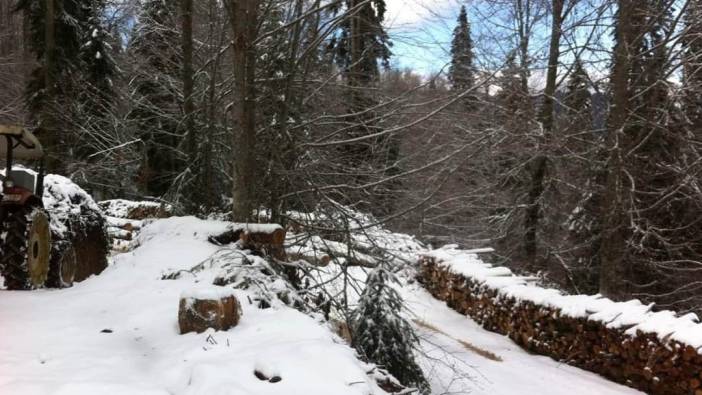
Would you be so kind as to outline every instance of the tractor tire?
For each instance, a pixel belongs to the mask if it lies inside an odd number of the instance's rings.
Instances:
[[[23,290],[40,288],[45,285],[49,270],[49,263],[51,247],[51,235],[48,215],[45,210],[39,207],[25,207],[12,212],[7,215],[2,225],[2,229],[6,233],[2,247],[2,255],[0,259],[0,268],[5,281],[5,286],[10,290]]]
[[[76,250],[71,243],[63,243],[63,247],[54,246],[51,258],[47,282],[47,286],[55,288],[67,288],[72,286],[75,280],[78,266],[77,263],[77,255]]]

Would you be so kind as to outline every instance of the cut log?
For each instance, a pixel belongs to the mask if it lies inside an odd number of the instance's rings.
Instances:
[[[183,334],[191,332],[201,333],[210,328],[217,330],[227,330],[236,326],[239,322],[241,314],[241,306],[234,294],[234,290],[221,287],[211,287],[193,291],[185,292],[181,295],[179,306],[178,318],[180,333]]]
[[[235,223],[228,226],[227,230],[223,233],[209,237],[209,241],[218,245],[224,245],[239,241],[241,248],[250,250],[255,253],[264,256],[270,256],[281,260],[285,259],[285,252],[284,245],[286,234],[285,228],[277,224],[249,224]]]

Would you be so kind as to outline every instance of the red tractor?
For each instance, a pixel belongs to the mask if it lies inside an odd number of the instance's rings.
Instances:
[[[0,125],[0,159],[6,159],[5,171],[0,176],[2,183],[2,192],[0,202],[0,270],[7,288],[19,290],[40,288],[46,285],[49,276],[52,244],[49,216],[42,203],[43,183],[43,149],[37,138],[30,132],[21,127]],[[71,262],[62,266],[56,274],[69,282],[75,271],[75,262]],[[13,160],[32,161],[41,163],[38,172],[21,167],[13,168]]]

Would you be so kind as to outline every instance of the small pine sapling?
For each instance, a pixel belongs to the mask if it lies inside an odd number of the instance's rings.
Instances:
[[[397,279],[384,262],[369,273],[366,285],[358,304],[351,317],[352,345],[364,358],[384,368],[399,380],[403,385],[412,386],[418,389],[420,393],[429,393],[430,387],[421,369],[415,361],[413,352],[415,347],[418,343],[418,339],[411,325],[400,314],[404,306],[401,296],[392,286],[393,282],[397,283]]]

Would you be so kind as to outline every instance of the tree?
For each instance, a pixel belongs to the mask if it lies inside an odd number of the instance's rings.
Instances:
[[[84,2],[77,0],[60,1],[56,0],[22,0],[17,3],[17,10],[22,12],[29,22],[30,36],[30,46],[38,62],[38,67],[33,71],[27,86],[26,92],[30,117],[37,125],[47,152],[47,168],[51,171],[61,171],[60,156],[65,155],[70,145],[68,134],[69,127],[60,121],[61,114],[69,113],[68,108],[75,100],[77,88],[71,77],[75,73],[80,71],[81,42],[83,37],[82,30],[85,26],[88,17]]]
[[[257,54],[255,42],[259,18],[259,5],[257,0],[231,0],[226,2],[233,39],[233,66],[235,97],[233,106],[232,145],[234,153],[233,178],[233,205],[232,214],[233,220],[241,222],[249,222],[253,217],[254,210],[258,208],[261,201],[256,186],[256,153],[257,148],[256,133],[256,88],[255,75],[257,60]]]
[[[631,295],[637,282],[641,280],[642,268],[653,269],[652,261],[671,258],[661,248],[671,251],[661,245],[666,243],[656,224],[666,215],[653,207],[665,207],[660,200],[667,189],[680,181],[665,170],[678,153],[679,140],[669,127],[670,102],[665,77],[667,73],[667,53],[665,41],[670,31],[672,3],[668,1],[633,2],[628,0],[619,0],[616,18],[614,60],[611,77],[612,109],[609,115],[606,148],[609,152],[607,163],[602,215],[603,230],[600,254],[601,264],[600,291],[603,295],[616,299],[623,299]],[[626,248],[636,245],[636,249]]]
[[[685,17],[685,32],[683,40],[683,77],[684,110],[689,129],[694,133],[698,133],[702,128],[702,1],[698,0],[692,0],[688,2]]]
[[[532,166],[531,183],[529,189],[527,205],[524,221],[525,228],[524,235],[524,250],[529,268],[534,272],[541,264],[537,263],[538,244],[537,235],[539,228],[539,222],[541,218],[541,208],[545,181],[547,177],[549,161],[548,146],[553,128],[553,105],[556,92],[556,79],[558,75],[558,59],[560,55],[560,43],[564,16],[563,8],[565,0],[552,0],[551,27],[551,36],[548,55],[548,70],[546,74],[546,87],[543,94],[543,101],[541,108],[540,120],[543,128],[543,137],[537,149],[538,153]]]
[[[401,297],[391,284],[398,282],[394,275],[384,263],[371,271],[368,276],[365,289],[362,293],[357,309],[353,313],[351,320],[352,345],[362,356],[386,369],[404,385],[416,387],[423,393],[428,393],[430,389],[421,369],[416,363],[413,356],[418,339],[411,326],[400,314],[404,307]]]
[[[451,65],[449,71],[449,80],[451,81],[453,89],[459,91],[464,91],[473,87],[474,83],[473,44],[471,37],[470,27],[465,6],[462,6],[457,20],[458,24],[454,30],[451,46]]]
[[[379,63],[388,70],[391,42],[383,25],[386,9],[385,0],[345,0],[345,8],[340,27],[331,40],[330,47],[337,65],[341,68],[347,83],[348,104],[347,109],[349,126],[344,134],[345,138],[353,141],[339,147],[338,156],[345,166],[352,185],[362,185],[367,183],[371,175],[381,170],[386,175],[391,176],[399,171],[396,165],[399,153],[398,141],[386,135],[366,140],[364,136],[380,134],[382,129],[378,114],[374,109],[379,103],[378,86],[380,70]],[[344,196],[339,199],[350,204],[364,202],[359,208],[379,214],[387,211],[394,200],[393,195],[399,186],[387,184],[375,191],[365,190],[358,194]],[[376,195],[377,199],[373,203],[369,202],[368,195]],[[336,7],[335,12],[339,12],[341,7]]]
[[[134,67],[129,89],[133,106],[129,115],[139,138],[143,141],[144,153],[138,181],[144,194],[160,198],[167,192],[182,167],[182,157],[178,149],[180,137],[178,127],[181,116],[181,72],[182,56],[180,35],[177,28],[178,2],[158,0],[147,0],[142,6],[128,51]]]

